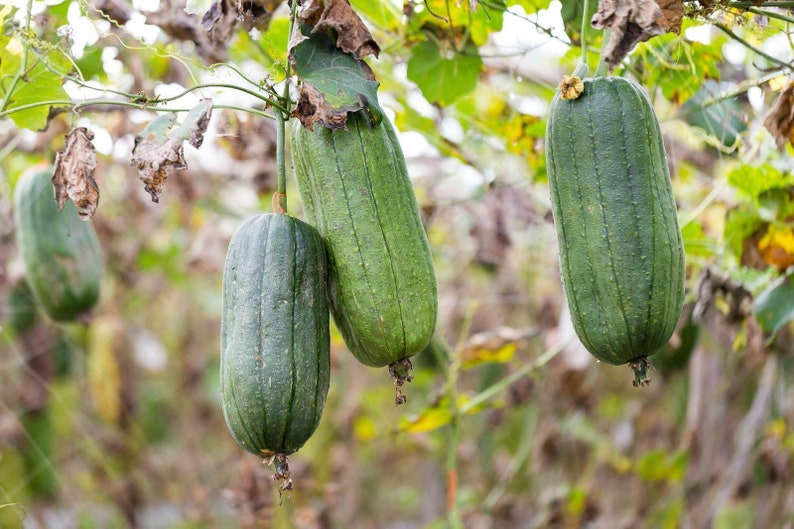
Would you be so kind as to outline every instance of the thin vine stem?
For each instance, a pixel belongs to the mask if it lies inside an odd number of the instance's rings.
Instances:
[[[458,411],[461,415],[466,414],[487,401],[514,383],[530,374],[534,371],[546,365],[560,352],[567,346],[571,339],[561,341],[554,346],[548,349],[533,362],[532,361],[516,371],[496,382],[467,401],[460,407]]]
[[[581,24],[580,36],[581,56],[581,61],[587,69],[587,34],[588,20],[589,4],[589,0],[583,0],[583,12]]]
[[[768,2],[762,2],[761,6],[768,7],[794,8],[794,2],[790,1],[770,1]],[[758,2],[741,2],[738,1],[734,2],[729,2],[727,7],[745,9],[758,6]]]
[[[24,75],[27,68],[30,47],[29,43],[23,47],[23,55],[18,69],[0,105],[0,112],[6,110],[9,104],[18,84]],[[32,16],[32,6],[33,0],[28,0],[26,5],[25,28],[25,32],[26,34],[30,32]]]
[[[167,108],[145,103],[144,104],[126,101],[122,101],[110,99],[98,99],[79,103],[69,100],[55,100],[38,102],[20,106],[6,111],[0,112],[0,118],[19,112],[43,106],[58,107],[67,107],[74,111],[77,111],[94,106],[115,106],[157,112],[189,112],[191,108]],[[221,104],[212,106],[217,109],[225,109],[245,112],[270,119],[274,119],[274,116],[266,112],[247,107],[243,107],[232,105]]]
[[[274,113],[277,127],[276,136],[277,181],[278,191],[277,200],[279,209],[287,212],[286,172],[285,149],[285,142],[286,130],[284,113],[277,108]],[[285,80],[285,96],[288,97],[289,84],[288,80]]]
[[[784,62],[766,53],[762,50],[753,45],[738,35],[722,23],[718,22],[713,25],[730,37],[743,45],[755,53],[771,62],[789,70],[794,69],[794,64]]]
[[[287,192],[286,157],[285,153],[286,145],[286,122],[290,117],[290,86],[291,70],[289,60],[289,44],[288,44],[286,65],[284,67],[284,75],[285,73],[283,92],[280,98],[281,105],[274,107],[274,112],[276,123],[276,150],[277,172],[277,192],[275,202],[279,211],[286,213],[288,205]],[[295,28],[298,1],[293,1],[291,8],[289,26],[289,35],[291,36]]]
[[[747,10],[752,13],[776,19],[790,23],[794,23],[794,18],[772,11],[765,10],[754,7],[751,7]]]
[[[450,422],[447,429],[446,450],[447,496],[447,526],[451,529],[458,529],[463,527],[462,521],[459,510],[458,485],[459,480],[458,465],[458,450],[460,442],[460,419],[462,415],[459,403],[457,383],[462,361],[462,345],[470,334],[472,323],[477,306],[476,302],[471,302],[458,337],[456,346],[449,356],[449,361],[447,365],[444,389],[444,394],[448,402],[450,417]]]
[[[609,39],[610,33],[608,29],[604,29],[602,33],[602,46],[599,57],[599,61],[596,69],[595,76],[600,77],[605,76],[608,72],[608,68],[604,57],[607,44]]]

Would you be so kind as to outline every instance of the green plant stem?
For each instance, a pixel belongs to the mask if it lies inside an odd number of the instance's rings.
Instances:
[[[517,381],[523,378],[539,368],[543,367],[550,361],[568,344],[570,340],[566,340],[555,345],[547,350],[534,361],[527,364],[521,368],[493,384],[470,399],[459,408],[458,412],[462,415],[467,413],[496,395]]]
[[[724,100],[732,99],[747,92],[752,88],[762,86],[779,77],[780,75],[779,70],[756,79],[751,79],[741,82],[732,90],[720,93],[703,101],[697,106],[685,111],[676,113],[672,119],[682,119],[692,114],[719,103]]]
[[[595,76],[600,77],[607,75],[608,71],[608,68],[604,59],[604,54],[610,34],[609,30],[603,30],[602,35],[602,46],[601,51],[599,57],[599,61],[596,69]]]
[[[63,107],[69,107],[74,111],[79,111],[85,108],[96,106],[117,106],[121,108],[131,108],[141,110],[146,110],[156,112],[189,112],[191,108],[170,108],[160,107],[155,104],[145,103],[137,103],[126,101],[97,99],[80,103],[76,103],[71,100],[55,100],[38,102],[20,106],[6,111],[0,112],[0,118],[19,112],[42,106]],[[213,108],[234,110],[244,112],[274,120],[274,116],[266,112],[250,108],[233,105],[213,105]]]
[[[448,355],[449,363],[446,370],[446,377],[444,393],[448,401],[450,416],[450,422],[447,429],[446,456],[447,494],[447,528],[452,529],[464,528],[458,506],[458,496],[457,491],[459,479],[457,454],[460,440],[460,418],[462,414],[459,405],[458,398],[457,383],[462,361],[462,348],[470,332],[473,319],[476,309],[476,302],[472,302],[468,310],[457,341],[458,346]]]
[[[287,109],[277,100],[266,97],[255,91],[232,84],[220,83],[206,83],[187,88],[181,93],[171,97],[159,99],[152,102],[161,103],[177,100],[194,91],[209,88],[226,88],[240,91],[257,98],[276,109],[282,112],[287,112]]]
[[[13,94],[26,71],[30,48],[29,43],[26,43],[23,49],[23,54],[20,65],[7,90],[0,105],[0,112],[5,111],[10,103]],[[24,29],[25,33],[30,33],[32,13],[31,15],[33,0],[28,0],[26,6],[25,28]]]
[[[743,39],[722,23],[715,23],[714,25],[724,33],[730,37],[743,45],[755,53],[780,66],[789,70],[794,69],[794,64],[784,62],[766,53]]]
[[[794,8],[794,2],[790,1],[770,1],[768,2],[764,2],[761,4],[765,7],[773,7],[790,8]],[[753,2],[729,2],[728,7],[734,8],[747,9],[751,7],[755,7],[759,5]]]
[[[794,18],[773,11],[763,10],[755,7],[751,7],[747,10],[752,13],[776,19],[790,23],[794,24]]]
[[[582,17],[580,35],[581,57],[581,61],[587,68],[587,32],[588,20],[589,4],[589,0],[583,0],[583,13]]]
[[[276,145],[277,170],[278,180],[278,195],[279,207],[287,212],[286,174],[285,147],[285,142],[286,130],[284,113],[277,108],[274,112],[277,126],[276,134],[277,138]],[[285,98],[288,98],[289,88],[289,81],[287,77],[285,80]]]

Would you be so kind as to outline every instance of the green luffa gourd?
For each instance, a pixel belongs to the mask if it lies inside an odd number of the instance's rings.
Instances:
[[[574,99],[563,99],[558,92],[551,104],[546,133],[546,155],[553,214],[558,238],[562,278],[570,312],[577,335],[590,353],[603,362],[616,365],[630,363],[635,367],[635,383],[644,383],[647,358],[668,343],[682,312],[685,272],[684,251],[660,127],[648,97],[638,83],[619,77],[584,79],[582,93]]]

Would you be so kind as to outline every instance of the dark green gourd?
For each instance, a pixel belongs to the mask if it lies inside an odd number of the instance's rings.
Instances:
[[[17,244],[25,267],[27,281],[38,303],[49,317],[58,322],[67,322],[86,318],[98,300],[103,272],[103,262],[100,244],[95,231],[91,223],[80,220],[76,207],[71,201],[67,201],[62,211],[58,211],[51,182],[52,169],[35,168],[22,175],[15,188],[14,199],[14,214]]]
[[[327,300],[326,254],[322,239],[314,228],[286,214],[262,214],[248,219],[236,231],[229,245],[223,279],[220,374],[222,408],[227,425],[233,437],[245,450],[264,457],[288,455],[298,450],[311,436],[319,424],[329,385],[330,360],[329,315]]]
[[[375,367],[394,365],[423,350],[431,339],[437,319],[437,287],[431,253],[399,142],[390,123],[386,119],[374,126],[362,112],[348,114],[347,130],[332,130],[316,125],[313,131],[306,130],[296,119],[292,137],[292,153],[301,196],[307,217],[325,239],[329,255],[330,301],[332,315],[349,349],[360,362]]]
[[[662,348],[670,338],[682,313],[685,274],[684,251],[661,133],[653,108],[643,89],[633,81],[617,77],[584,79],[584,90],[578,98],[565,100],[557,94],[551,104],[546,136],[546,155],[553,213],[558,237],[562,280],[576,333],[589,352],[601,361],[616,365],[631,363],[635,370],[635,383],[643,383],[647,364],[645,358]]]

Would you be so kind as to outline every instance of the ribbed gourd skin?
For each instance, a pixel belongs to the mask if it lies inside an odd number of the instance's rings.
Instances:
[[[76,206],[68,200],[62,211],[58,211],[51,182],[52,170],[39,167],[24,173],[16,185],[14,195],[14,215],[17,243],[25,268],[27,280],[36,300],[51,319],[60,322],[70,322],[88,314],[98,301],[104,266],[100,244],[92,224],[80,220]]]
[[[616,77],[584,79],[584,92],[576,99],[563,101],[558,93],[552,102],[546,132],[546,155],[553,214],[558,238],[562,279],[576,333],[589,352],[603,362],[619,365],[653,354],[668,342],[682,313],[685,273],[684,251],[661,132],[651,104],[643,89],[632,80]]]
[[[261,456],[288,455],[298,450],[312,435],[319,423],[329,387],[330,357],[329,313],[327,299],[327,274],[325,250],[321,237],[313,227],[285,214],[262,214],[247,219],[234,234],[228,249],[223,279],[220,370],[222,410],[229,430],[234,438],[245,450]]]
[[[329,259],[329,286],[331,312],[347,346],[356,358],[365,365],[379,367],[392,364],[422,351],[432,337],[437,317],[437,287],[431,252],[422,223],[400,145],[391,124],[385,119],[378,126],[371,126],[365,115],[358,112],[349,114],[346,130],[330,130],[317,125],[309,132],[295,120],[292,137],[292,153],[301,197],[307,218],[325,238]]]

